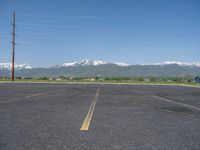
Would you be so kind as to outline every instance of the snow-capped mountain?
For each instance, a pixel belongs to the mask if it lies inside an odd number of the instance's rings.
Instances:
[[[126,67],[127,66],[131,66],[129,64],[122,62],[114,62],[111,64],[119,65],[117,66],[122,66]]]
[[[79,61],[74,62],[64,63],[63,65],[59,65],[63,67],[76,66],[86,66],[91,65],[95,66],[109,64],[114,64],[118,66],[124,66],[122,67],[133,66],[123,62],[111,62],[96,60],[88,59],[84,59]],[[200,67],[200,62],[193,62],[191,63],[187,62],[171,61],[163,61],[165,62],[157,63],[141,64],[138,65],[144,65],[146,66],[151,65],[160,66],[169,65],[173,65],[175,64],[181,66],[185,66],[192,67],[197,66],[195,67]]]
[[[186,62],[172,61],[165,61],[163,62],[159,63],[145,64],[142,65],[154,65],[158,66],[171,65],[175,65],[182,66],[185,67],[183,66],[188,67],[192,67],[197,66],[195,67],[200,67],[200,62],[191,62],[193,63]]]
[[[29,65],[24,63],[22,64],[15,64],[15,69],[20,70],[27,69],[31,69],[33,68]],[[11,70],[12,66],[12,63],[0,63],[0,69],[2,69]]]
[[[109,62],[97,60],[88,59],[84,59],[79,61],[73,62],[65,63],[61,66],[63,67],[76,66],[86,66],[90,65],[95,66],[109,64],[114,64],[120,66],[128,66],[130,65],[122,62]]]
[[[98,60],[86,59],[84,59],[79,61],[73,62],[65,63],[62,65],[63,67],[74,66],[83,66],[92,65],[94,66],[106,64],[109,62],[106,62]]]
[[[108,64],[115,65],[123,67],[133,66],[135,65],[130,65],[126,63],[122,62],[110,62],[97,60],[87,59],[81,59],[83,60],[72,62],[64,63],[61,65],[57,65],[52,68],[68,67],[71,66],[71,67],[76,66],[95,66],[104,65]],[[163,61],[165,62],[157,63],[139,64],[136,65],[147,66],[151,66],[149,65],[158,66],[176,65],[183,67],[200,67],[200,62],[194,62],[190,63],[188,62],[170,61]],[[15,64],[15,69],[18,70],[28,69],[32,69],[32,67],[28,64],[25,63],[21,64]],[[0,63],[0,69],[2,69],[11,70],[12,66],[12,63]]]
[[[137,76],[200,76],[200,62],[189,63],[173,61],[166,61],[161,63],[147,64],[139,64],[131,65],[121,62],[109,62],[97,60],[85,59],[80,61],[65,63],[61,65],[57,65],[49,68],[33,68],[29,65],[25,64],[15,64],[16,73],[15,71],[16,76],[25,77],[40,77],[45,76],[50,77],[48,76],[55,77],[63,76],[84,77],[93,77],[101,75],[103,77],[124,76],[128,77]],[[0,77],[3,76],[10,76],[10,71],[12,66],[11,63],[0,63]],[[93,66],[91,67],[83,67],[85,66]]]
[[[166,61],[160,64],[161,65],[167,65],[176,64],[180,66],[191,66],[192,67],[193,66],[200,67],[200,62],[194,62],[190,63],[188,62],[184,62],[170,61]]]

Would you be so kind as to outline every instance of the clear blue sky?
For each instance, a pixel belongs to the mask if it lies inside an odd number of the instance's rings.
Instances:
[[[17,26],[16,33],[16,63],[26,63],[30,64],[34,67],[48,67],[57,64],[87,58],[97,59],[109,61],[122,61],[130,64],[159,62],[168,60],[185,61],[187,62],[200,61],[200,0],[0,0],[0,62],[11,62],[11,28],[12,12],[16,10],[16,22]]]

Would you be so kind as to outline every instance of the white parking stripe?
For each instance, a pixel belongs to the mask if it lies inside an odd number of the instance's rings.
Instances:
[[[172,100],[158,96],[152,95],[154,96],[150,96],[158,99],[159,99],[163,101],[169,102],[172,103],[179,105],[181,105],[192,109],[200,111],[200,108],[198,107],[197,107],[190,105],[179,102],[176,102]]]
[[[58,92],[56,91],[52,91],[50,92],[42,93],[38,93],[26,96],[25,97],[17,98],[9,99],[11,100],[0,101],[0,105],[2,103],[6,103],[13,102],[21,100],[30,98],[34,97],[41,96],[48,94]]]

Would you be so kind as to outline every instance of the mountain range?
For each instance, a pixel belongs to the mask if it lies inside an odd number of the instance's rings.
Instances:
[[[79,61],[74,62],[70,62],[64,63],[60,65],[56,65],[48,68],[34,68],[27,64],[15,64],[15,74],[16,76],[27,77],[33,77],[50,76],[54,77],[63,76],[84,77],[99,76],[107,77],[114,76],[127,76],[125,77],[132,76],[189,76],[199,76],[200,74],[200,62],[188,63],[184,62],[170,61],[166,61],[161,63],[145,64],[138,64],[130,65],[126,63],[120,62],[109,62],[97,60],[88,59],[84,59]],[[0,63],[0,76],[10,76],[11,68],[11,63]]]

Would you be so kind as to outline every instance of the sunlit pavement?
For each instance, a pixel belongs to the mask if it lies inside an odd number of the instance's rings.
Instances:
[[[12,84],[4,83],[0,85],[0,150],[50,150],[81,149],[101,150],[105,149],[112,150],[121,149],[121,150],[130,149],[200,149],[200,89],[191,87],[155,85],[106,85],[98,84],[94,85],[84,84],[44,84],[18,83]]]

